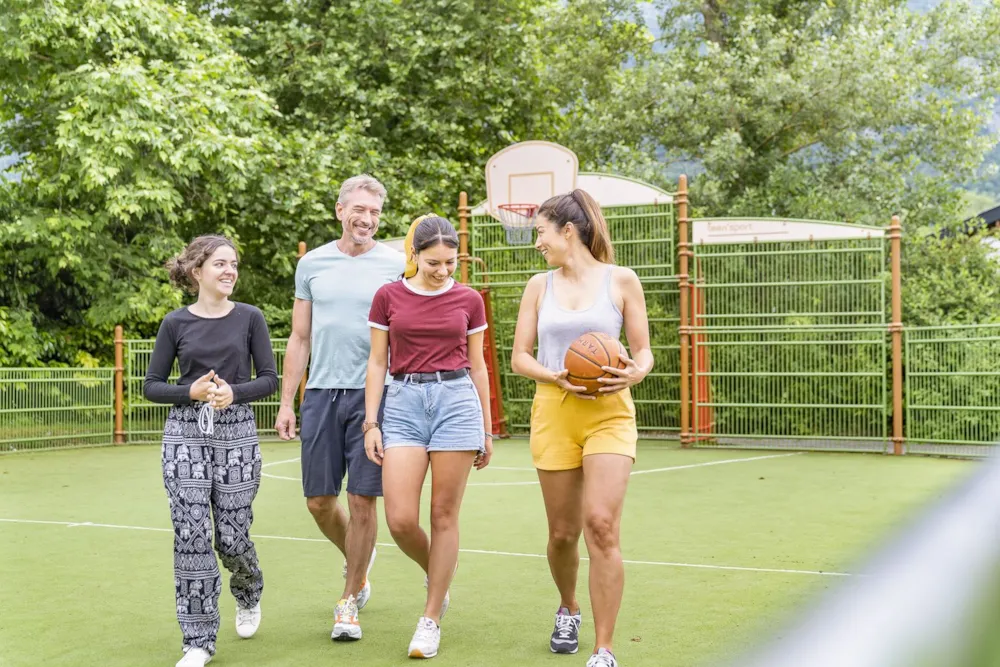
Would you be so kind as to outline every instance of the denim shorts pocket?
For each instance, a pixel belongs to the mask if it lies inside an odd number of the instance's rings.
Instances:
[[[389,385],[386,391],[386,397],[393,397],[397,396],[400,392],[402,388],[402,382],[394,381],[389,384]]]
[[[475,385],[470,376],[465,376],[465,377],[443,382],[442,384],[444,388],[453,391],[466,391],[471,388],[475,392]]]

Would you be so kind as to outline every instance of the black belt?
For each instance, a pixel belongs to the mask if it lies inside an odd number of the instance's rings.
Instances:
[[[468,368],[449,371],[442,371],[431,373],[396,374],[392,378],[397,381],[408,381],[412,383],[420,383],[435,382],[451,380],[462,378],[467,376],[471,373]]]

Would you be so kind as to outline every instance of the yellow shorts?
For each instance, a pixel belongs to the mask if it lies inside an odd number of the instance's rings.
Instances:
[[[635,459],[637,439],[636,412],[629,390],[591,400],[583,400],[570,395],[555,384],[538,383],[532,405],[530,423],[530,447],[534,464],[538,469],[553,471],[576,469],[582,466],[584,456],[595,454],[620,454]]]

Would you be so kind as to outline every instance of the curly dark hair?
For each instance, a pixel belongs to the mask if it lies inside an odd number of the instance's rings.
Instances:
[[[229,238],[219,235],[204,235],[196,238],[189,243],[182,252],[168,261],[166,265],[171,283],[192,294],[197,294],[199,286],[193,275],[193,270],[202,266],[207,259],[220,247],[227,246],[239,255],[235,245]]]

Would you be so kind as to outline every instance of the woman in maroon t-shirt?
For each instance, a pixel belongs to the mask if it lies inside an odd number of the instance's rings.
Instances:
[[[442,217],[426,217],[418,222],[413,234],[412,257],[417,267],[416,275],[382,286],[375,295],[370,312],[371,344],[366,383],[365,449],[370,459],[383,467],[383,489],[387,524],[398,546],[426,572],[428,591],[425,608],[409,647],[409,657],[428,658],[436,655],[440,640],[440,621],[449,604],[448,589],[457,564],[459,509],[471,467],[485,468],[492,453],[487,367],[484,356],[485,307],[480,294],[452,279],[457,263],[458,236],[453,226]],[[419,526],[420,494],[429,464],[432,476],[431,537]],[[393,379],[387,390],[383,425],[376,421],[388,364]]]

